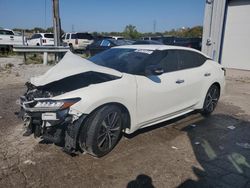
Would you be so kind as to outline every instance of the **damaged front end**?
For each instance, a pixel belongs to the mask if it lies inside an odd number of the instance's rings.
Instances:
[[[49,91],[40,90],[35,87],[31,84],[27,83],[28,90],[24,95],[20,97],[20,103],[21,109],[19,115],[23,120],[26,131],[23,136],[28,136],[32,134],[36,137],[40,137],[47,142],[52,142],[56,144],[64,146],[64,150],[69,153],[75,152],[77,148],[77,134],[79,130],[81,124],[86,116],[70,108],[73,105],[81,100],[81,98],[72,98],[61,100],[56,100],[50,99],[59,94],[58,92],[54,93]]]
[[[27,89],[26,93],[20,97],[19,103],[21,107],[19,115],[24,121],[24,125],[27,130],[24,136],[28,136],[32,134],[36,137],[40,137],[46,141],[52,142],[64,146],[64,150],[69,153],[75,152],[77,149],[77,138],[80,127],[87,115],[83,113],[83,109],[75,109],[74,104],[82,102],[81,96],[72,95],[72,97],[60,98],[61,95],[85,88],[86,89],[89,85],[98,84],[118,79],[122,77],[122,73],[115,70],[97,65],[70,52],[67,52],[61,61],[44,74],[40,76],[31,78],[31,81],[26,83]]]

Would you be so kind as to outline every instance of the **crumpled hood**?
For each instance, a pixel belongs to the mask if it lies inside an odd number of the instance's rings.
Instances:
[[[88,60],[76,55],[69,51],[65,55],[61,61],[49,70],[44,74],[40,76],[36,77],[32,77],[30,81],[34,86],[43,86],[49,83],[60,80],[64,78],[82,73],[87,72],[95,72],[107,74],[119,77],[123,76],[122,75],[122,73],[113,69],[97,65]]]

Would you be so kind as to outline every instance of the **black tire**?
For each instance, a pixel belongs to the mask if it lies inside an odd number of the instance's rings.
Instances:
[[[214,110],[218,102],[220,95],[220,90],[218,86],[214,84],[209,88],[204,101],[203,108],[201,113],[206,116],[210,115]]]
[[[75,51],[72,44],[69,44],[69,45],[70,50],[73,54]]]
[[[114,105],[106,105],[97,110],[89,116],[87,120],[84,124],[80,132],[79,137],[79,144],[80,148],[88,153],[97,157],[101,157],[109,153],[116,145],[120,139],[123,125],[122,114],[121,110],[118,106]]]

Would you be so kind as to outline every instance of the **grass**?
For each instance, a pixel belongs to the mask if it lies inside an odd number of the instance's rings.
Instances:
[[[41,55],[39,54],[30,54],[32,55],[27,55],[27,58],[25,64],[42,64],[43,63],[43,59]]]

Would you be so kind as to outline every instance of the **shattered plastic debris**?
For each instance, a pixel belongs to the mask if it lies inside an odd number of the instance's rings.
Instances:
[[[228,126],[227,128],[231,130],[233,130],[237,127],[233,126]]]
[[[22,163],[30,165],[35,165],[36,163],[35,162],[30,160],[27,160]]]
[[[176,149],[177,151],[178,148],[174,146],[170,147],[173,149]]]
[[[250,144],[248,143],[238,143],[238,142],[235,144],[245,149],[250,149]]]

